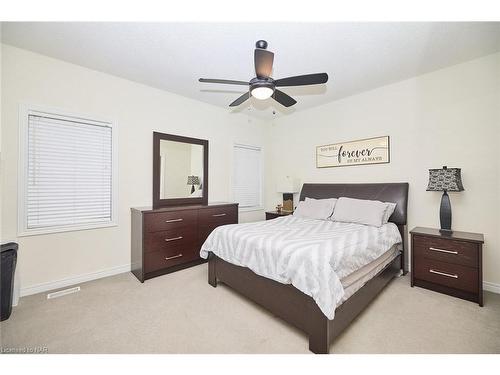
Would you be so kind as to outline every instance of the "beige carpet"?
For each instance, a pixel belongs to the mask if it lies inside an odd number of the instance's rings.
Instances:
[[[82,290],[78,293],[50,300],[43,294],[22,298],[9,320],[1,323],[1,344],[3,348],[47,347],[49,353],[308,353],[308,341],[305,335],[221,284],[215,289],[207,284],[207,264],[153,279],[141,284],[129,273],[81,284]],[[408,275],[394,280],[330,347],[331,353],[500,353],[500,295],[485,292],[485,306],[481,308],[475,304],[418,288],[411,288]]]

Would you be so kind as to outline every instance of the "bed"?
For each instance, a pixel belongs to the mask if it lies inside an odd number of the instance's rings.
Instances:
[[[309,338],[309,349],[315,353],[329,353],[330,344],[337,337],[395,276],[407,273],[407,232],[406,227],[408,191],[408,183],[376,183],[372,184],[304,184],[300,194],[301,201],[307,197],[319,199],[344,197],[385,201],[397,203],[395,210],[390,218],[386,228],[377,232],[368,228],[360,237],[379,235],[379,239],[392,238],[392,242],[384,242],[388,248],[380,249],[367,264],[337,280],[322,274],[322,269],[330,269],[332,259],[317,258],[307,277],[299,275],[287,284],[279,278],[280,272],[275,272],[276,277],[272,278],[260,275],[225,254],[218,256],[206,249],[208,257],[208,282],[215,288],[220,281],[306,333]],[[254,225],[254,229],[262,230],[262,238],[266,238],[265,229],[276,232],[279,238],[279,230],[299,228],[296,232],[308,233],[309,222],[300,222],[291,216]],[[331,227],[341,224],[333,223],[321,223],[322,228],[310,227],[311,239],[327,236]],[[224,229],[238,240],[246,236],[243,224]],[[331,254],[343,249],[351,256],[350,247],[362,242],[354,240],[350,246],[348,242],[336,241],[346,248],[338,248],[329,249]],[[297,249],[308,244],[299,236],[290,238],[287,247],[294,241]],[[304,284],[312,284],[314,293],[305,292]],[[391,245],[394,241],[394,233],[390,232],[398,232],[399,243]],[[240,242],[227,242],[226,247],[239,246]],[[289,256],[282,247],[283,255],[279,254],[277,259]],[[261,269],[257,268],[259,273],[265,275],[265,268],[261,263]],[[348,232],[353,228],[343,225],[341,229]],[[273,261],[267,261],[268,267],[273,267]],[[321,243],[336,243],[334,239]],[[328,283],[320,281],[329,277]],[[254,263],[265,261],[257,258]],[[231,258],[232,262],[222,260]],[[279,244],[273,246],[279,250]],[[312,254],[323,254],[324,251]],[[273,237],[268,233],[267,238]],[[328,298],[331,291],[332,298]],[[293,261],[287,258],[286,262]],[[354,263],[359,261],[353,258]],[[334,232],[339,230],[336,226]],[[278,261],[276,267],[280,266]]]

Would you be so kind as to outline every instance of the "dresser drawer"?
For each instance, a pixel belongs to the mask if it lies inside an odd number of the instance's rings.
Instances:
[[[458,289],[470,292],[477,292],[478,288],[478,270],[474,268],[464,266],[456,264],[447,263],[424,258],[419,260],[414,266],[414,276],[415,278]]]
[[[146,273],[155,271],[178,265],[199,259],[199,252],[194,244],[188,244],[188,245],[181,247],[165,249],[162,250],[144,254],[144,269]]]
[[[419,236],[415,235],[413,241],[414,258],[419,258],[421,257],[434,260],[473,267],[478,267],[478,249],[476,244],[467,242],[429,237]]]
[[[144,238],[144,252],[152,252],[164,249],[183,247],[196,241],[196,227],[192,226],[187,226],[185,227],[176,228],[166,231],[162,231],[145,233]]]
[[[186,226],[195,226],[197,221],[197,210],[180,210],[178,211],[153,213],[144,215],[144,231],[149,232],[164,231]]]
[[[238,210],[236,205],[234,206],[226,206],[210,208],[203,209],[199,210],[199,226],[211,226],[215,225],[214,227],[221,225],[228,224],[237,223],[238,217]]]

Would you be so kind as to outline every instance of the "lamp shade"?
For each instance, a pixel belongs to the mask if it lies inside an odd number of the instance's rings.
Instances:
[[[297,179],[287,176],[287,177],[280,180],[277,185],[277,192],[282,193],[296,193],[300,191],[300,181]]]
[[[198,185],[200,184],[200,180],[198,176],[188,176],[187,185]]]
[[[429,181],[427,191],[445,191],[456,192],[464,190],[461,177],[461,168],[448,168],[445,166],[441,169],[429,169]]]

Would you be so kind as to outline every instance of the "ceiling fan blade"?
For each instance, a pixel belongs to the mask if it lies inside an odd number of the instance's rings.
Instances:
[[[209,79],[201,78],[200,77],[199,82],[208,83],[216,83],[225,84],[244,85],[249,85],[249,83],[244,81],[229,80],[219,79]]]
[[[283,105],[283,106],[288,107],[292,106],[297,103],[297,101],[288,95],[283,92],[279,90],[275,89],[274,93],[272,97],[278,102]]]
[[[228,106],[232,107],[237,106],[241,104],[250,98],[250,92],[246,92],[234,101]]]
[[[289,77],[281,79],[275,80],[275,84],[277,87],[288,86],[300,86],[305,85],[322,84],[328,81],[328,73],[318,73],[316,74],[312,74]]]
[[[271,75],[273,64],[274,57],[274,53],[266,50],[257,48],[255,50],[254,57],[255,69],[257,77],[263,78]]]

